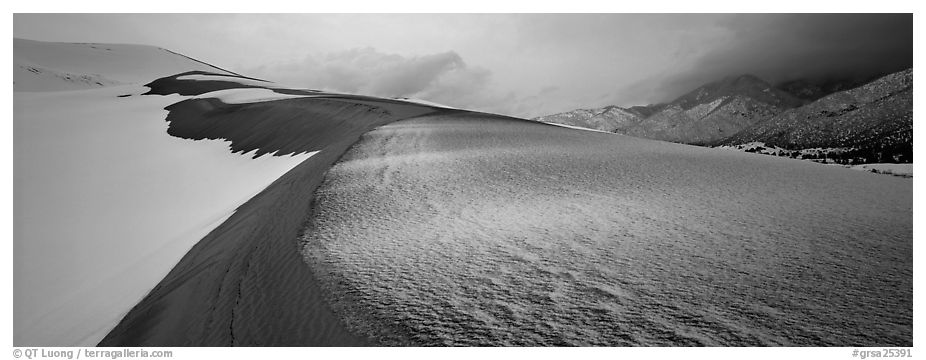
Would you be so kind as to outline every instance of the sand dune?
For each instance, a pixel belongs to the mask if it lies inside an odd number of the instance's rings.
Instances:
[[[455,109],[415,99],[386,99],[288,87],[231,73],[160,48],[131,45],[45,43],[14,39],[15,182],[14,342],[18,346],[88,345],[117,346],[561,345],[783,345],[912,346],[912,181],[835,167],[638,139]]]
[[[297,236],[311,199],[314,181],[361,133],[388,122],[439,110],[433,107],[398,101],[287,88],[281,85],[236,75],[162,49],[135,45],[47,43],[15,39],[16,60],[37,70],[16,79],[16,190],[15,343],[20,346],[65,346],[98,344],[201,345],[365,344],[340,330],[338,320],[331,317],[312,284],[313,278],[298,254]],[[268,307],[277,312],[265,321],[248,320],[264,316]]]
[[[251,158],[229,152],[229,142],[220,140],[192,141],[167,135],[164,107],[183,98],[176,96],[146,96],[116,97],[122,94],[144,92],[144,88],[133,84],[81,91],[19,92],[14,95],[15,254],[15,342],[18,346],[89,345],[97,343],[109,329],[159,281],[194,244],[251,197],[308,157],[304,152],[296,156]]]
[[[232,216],[193,247],[167,276],[99,343],[104,346],[340,346],[369,344],[368,340],[347,332],[327,306],[311,270],[303,261],[299,251],[298,236],[310,208],[315,187],[319,184],[326,169],[363,133],[382,124],[435,111],[431,108],[395,102],[357,101],[345,99],[300,98],[279,101],[242,104],[226,104],[214,99],[189,99],[169,107],[170,134],[188,139],[221,138],[230,140],[232,150],[260,155],[270,153],[284,154],[321,151],[296,167],[239,208]]]
[[[194,70],[206,71],[211,73],[235,75],[224,70],[154,46],[122,44],[70,43],[47,42],[14,38],[14,91],[56,91],[85,89],[128,84],[142,84],[158,78],[178,73]]]
[[[367,134],[330,170],[317,191],[313,213],[307,219],[303,252],[322,282],[333,308],[351,330],[393,345],[511,345],[912,346],[912,181],[792,160],[688,146],[472,114],[424,117],[389,124]]]

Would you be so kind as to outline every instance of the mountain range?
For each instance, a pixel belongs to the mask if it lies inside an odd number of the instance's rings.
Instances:
[[[668,103],[623,108],[614,105],[596,109],[580,109],[536,118],[533,120],[584,127],[638,137],[704,146],[736,146],[755,143],[791,150],[818,148],[839,148],[829,155],[844,162],[912,162],[912,69],[906,69],[863,84],[856,80],[817,82],[802,80],[789,81],[775,86],[753,75],[730,77],[704,85]]]

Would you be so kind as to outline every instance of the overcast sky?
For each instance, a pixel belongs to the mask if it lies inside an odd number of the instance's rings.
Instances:
[[[48,41],[134,43],[160,46],[245,75],[298,86],[383,96],[408,96],[471,109],[528,117],[576,109],[611,105],[632,106],[667,101],[702,84],[727,76],[750,73],[775,83],[798,78],[863,77],[913,66],[913,15],[869,14],[812,15],[722,14],[570,14],[566,15],[450,14],[341,15],[327,14],[287,14],[243,15],[221,14],[55,14],[28,15],[18,14],[14,16],[14,37]]]

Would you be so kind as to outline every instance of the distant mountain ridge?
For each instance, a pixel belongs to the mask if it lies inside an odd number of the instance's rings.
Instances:
[[[668,103],[632,107],[628,109],[612,106],[599,109],[584,109],[536,118],[536,120],[587,127],[634,136],[677,142],[701,144],[724,139],[769,116],[803,105],[804,101],[786,92],[775,88],[770,84],[752,75],[742,75],[707,84]]]
[[[833,93],[805,106],[786,111],[740,132],[715,145],[732,145],[753,142],[762,142],[769,145],[792,149],[811,148],[829,148],[842,147],[855,149],[856,157],[865,157],[875,161],[888,161],[892,159],[905,162],[912,161],[913,115],[913,73],[911,68],[903,71],[887,75],[857,88]]]
[[[818,80],[802,79],[787,81],[776,85],[776,87],[793,95],[798,98],[808,101],[814,101],[825,96],[839,91],[843,91],[855,88],[866,84],[888,74],[883,74],[878,76],[863,78],[835,78]]]
[[[882,159],[912,159],[912,68],[887,75],[865,84],[849,81],[832,81],[820,84],[809,81],[792,81],[775,86],[752,75],[730,77],[704,85],[667,103],[625,108],[610,106],[597,109],[582,109],[535,118],[535,120],[585,127],[638,137],[697,145],[734,145],[758,142],[785,149],[844,147],[858,150],[857,155],[870,162],[872,158]]]

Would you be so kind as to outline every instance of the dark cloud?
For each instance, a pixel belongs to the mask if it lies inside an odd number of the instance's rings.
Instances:
[[[554,93],[560,90],[560,86],[549,86],[542,88],[539,93],[539,95],[545,95]]]
[[[731,30],[732,38],[724,44],[714,44],[714,49],[694,61],[691,67],[683,71],[669,74],[650,90],[655,101],[666,101],[708,82],[728,76],[749,73],[775,83],[798,79],[807,79],[820,82],[839,79],[858,80],[911,67],[913,62],[913,14],[740,14],[721,19],[719,25]]]

